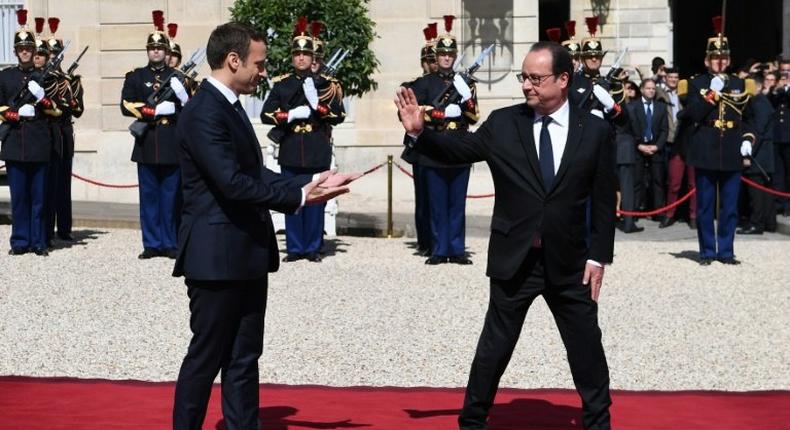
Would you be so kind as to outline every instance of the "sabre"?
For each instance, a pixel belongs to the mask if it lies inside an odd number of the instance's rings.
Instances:
[[[350,51],[346,49],[341,56],[340,56],[332,67],[333,69],[337,69],[338,68],[340,64],[350,52]]]
[[[89,48],[89,45],[87,45],[72,64],[71,64],[67,70],[66,74],[68,75],[72,75],[79,65],[79,62]]]
[[[342,49],[336,49],[333,54],[327,63],[328,64],[332,64],[340,54],[342,51]]]

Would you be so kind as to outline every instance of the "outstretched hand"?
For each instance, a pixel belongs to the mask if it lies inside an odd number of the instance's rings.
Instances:
[[[341,177],[333,178],[339,174],[333,171],[326,171],[321,173],[317,179],[309,183],[303,187],[305,194],[305,205],[321,204],[336,197],[349,192],[350,188],[346,185],[353,180],[347,177],[351,175],[341,175]]]
[[[414,135],[418,135],[422,132],[424,125],[424,108],[420,106],[412,89],[401,87],[396,92],[396,97],[394,101],[397,107],[402,124],[407,134]]]

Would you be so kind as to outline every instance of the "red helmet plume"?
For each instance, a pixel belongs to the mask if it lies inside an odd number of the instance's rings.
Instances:
[[[576,33],[575,29],[576,25],[576,21],[574,20],[570,20],[566,22],[565,23],[565,28],[569,38],[574,38]]]
[[[557,27],[553,27],[555,28],[550,28],[546,29],[546,33],[549,39],[554,42],[558,43],[560,42],[561,34],[561,28]]]
[[[317,38],[320,34],[323,31],[324,27],[323,23],[320,21],[315,21],[311,22],[311,33],[312,37]]]
[[[44,31],[45,18],[41,17],[36,17],[34,18],[35,24],[35,32],[36,34],[40,34]]]
[[[585,21],[588,28],[588,31],[592,37],[596,35],[599,20],[597,16],[591,16],[593,17],[589,17],[585,18]]]
[[[722,16],[716,16],[712,18],[712,21],[714,29],[714,33],[717,34],[722,34],[723,32],[722,23]]]
[[[167,23],[168,32],[168,36],[172,39],[176,37],[178,28],[178,24],[174,23],[169,23],[168,25]]]
[[[443,17],[445,29],[448,34],[452,31],[453,22],[456,16],[452,15],[444,15]]]
[[[23,27],[27,24],[27,20],[28,10],[26,9],[20,9],[16,11],[17,21],[18,21],[18,25]]]
[[[153,24],[158,31],[164,31],[164,12],[160,10],[153,10],[152,13]]]
[[[299,35],[305,33],[308,23],[307,17],[303,16],[300,16],[297,21],[295,31],[295,35]]]
[[[438,34],[438,24],[434,22],[435,23],[429,23],[428,26],[429,30],[430,28],[431,35],[431,39],[433,39],[437,38]]]
[[[48,19],[48,24],[51,34],[55,34],[58,29],[60,21],[60,19],[56,17],[51,17],[49,18]]]

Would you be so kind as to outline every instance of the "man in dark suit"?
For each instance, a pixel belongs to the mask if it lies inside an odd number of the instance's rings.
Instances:
[[[666,172],[665,149],[668,132],[667,104],[656,97],[656,83],[652,78],[647,78],[640,83],[641,98],[630,102],[627,106],[632,130],[638,142],[637,147],[639,153],[635,167],[635,201],[637,206],[646,205],[645,198],[647,188],[651,189],[653,200],[652,208],[661,208],[665,202],[665,182]],[[662,222],[665,216],[660,216]]]
[[[404,126],[418,151],[448,163],[488,162],[496,187],[496,200],[492,221],[487,274],[490,278],[490,303],[469,378],[464,406],[459,418],[460,429],[487,429],[486,421],[501,376],[505,370],[519,336],[529,306],[537,296],[543,295],[556,320],[567,351],[572,374],[583,403],[584,425],[586,429],[610,429],[609,375],[597,320],[597,301],[604,273],[603,265],[612,262],[613,254],[615,210],[615,168],[611,129],[605,121],[578,109],[567,101],[572,78],[572,62],[567,50],[554,42],[539,42],[532,46],[518,75],[527,103],[494,111],[476,132],[450,139],[425,127],[422,111],[411,89],[399,89],[396,101]],[[586,212],[588,199],[591,203],[589,247],[586,243]]]
[[[221,370],[223,413],[227,429],[258,429],[258,359],[262,353],[264,320],[267,292],[267,274],[279,268],[278,250],[269,209],[292,213],[305,204],[317,204],[348,191],[346,185],[353,177],[329,172],[313,175],[319,178],[303,175],[287,179],[263,167],[260,148],[251,124],[238,99],[239,94],[251,94],[265,75],[266,48],[264,36],[243,24],[232,23],[219,26],[212,32],[207,45],[207,59],[212,71],[197,94],[183,110],[177,133],[182,178],[183,208],[179,235],[179,248],[173,276],[185,276],[190,302],[192,339],[180,370],[176,387],[173,420],[175,429],[201,429],[214,379]]]

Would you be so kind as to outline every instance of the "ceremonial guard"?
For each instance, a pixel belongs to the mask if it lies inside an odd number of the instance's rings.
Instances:
[[[168,64],[171,68],[175,68],[179,67],[182,61],[182,53],[181,48],[179,44],[175,42],[175,38],[177,34],[178,28],[178,24],[174,23],[167,23],[168,35],[168,40],[169,44],[168,53]]]
[[[581,46],[577,40],[575,40],[575,36],[576,20],[569,20],[564,24],[568,38],[560,44],[567,49],[571,56],[574,68],[573,67],[574,72],[581,70],[581,60],[580,56],[581,52]]]
[[[424,171],[424,167],[419,160],[423,157],[407,143],[410,138],[404,134],[404,140],[405,148],[401,156],[404,161],[411,164],[415,195],[415,227],[417,239],[417,253],[422,256],[430,256],[432,252],[432,246],[429,205],[429,191]],[[438,34],[436,23],[432,23],[422,30],[426,41],[420,51],[420,57],[422,73],[421,78],[437,71],[436,62],[435,41]],[[411,88],[418,78],[402,83],[402,87]]]
[[[689,82],[687,107],[680,113],[681,118],[693,121],[695,129],[688,144],[687,162],[695,168],[697,196],[697,222],[701,265],[709,265],[715,259],[725,264],[740,264],[734,255],[733,242],[738,219],[737,208],[741,174],[745,160],[750,158],[755,136],[750,130],[752,82],[726,73],[730,63],[729,41],[722,33],[721,16],[713,19],[716,35],[708,39],[705,61],[707,72],[694,78]],[[716,212],[717,190],[719,204],[717,229],[714,229],[714,217]]]
[[[319,21],[315,21],[311,23],[311,33],[313,41],[313,61],[311,65],[311,71],[316,74],[322,73],[325,62],[325,57],[326,45],[324,41],[319,38],[320,34],[323,29],[323,24]]]
[[[83,99],[83,91],[80,75],[73,75],[73,70],[65,73],[59,65],[52,75],[56,78],[56,94],[53,98],[62,112],[61,116],[51,119],[52,132],[55,151],[55,157],[50,164],[50,184],[52,192],[52,197],[49,201],[52,206],[50,210],[49,237],[53,236],[57,226],[57,236],[62,240],[71,241],[72,217],[71,186],[71,177],[75,145],[73,123],[73,118],[80,118],[84,110]],[[50,53],[50,59],[53,59],[64,50],[63,41],[55,37],[60,21],[59,17],[51,17],[47,20],[50,31],[50,37],[46,40]]]
[[[568,100],[582,109],[608,120],[612,123],[623,126],[627,126],[628,120],[622,105],[625,100],[624,85],[621,75],[622,71],[618,64],[613,65],[613,70],[606,76],[600,75],[600,69],[604,53],[600,39],[596,37],[598,22],[598,17],[587,17],[586,22],[590,36],[582,40],[580,56],[582,63],[582,68],[574,76]]]
[[[474,85],[469,85],[460,74],[455,73],[453,67],[458,51],[456,38],[451,34],[454,16],[446,15],[444,19],[446,33],[438,37],[435,44],[436,58],[438,70],[416,80],[411,86],[420,105],[425,107],[425,115],[426,127],[451,136],[459,136],[465,133],[468,128],[479,120],[479,110],[476,98],[476,90]],[[421,155],[419,163],[423,166],[423,172],[427,183],[432,241],[432,253],[425,263],[432,265],[450,262],[458,264],[472,264],[465,251],[465,211],[466,195],[470,173],[470,165],[449,165]],[[452,103],[442,107],[433,103],[442,98],[446,89],[454,88],[461,97],[459,103]]]
[[[345,114],[342,102],[343,92],[339,82],[331,76],[313,73],[311,69],[314,57],[314,39],[306,34],[307,19],[300,16],[292,42],[292,64],[295,71],[277,77],[272,80],[274,84],[265,102],[261,115],[261,122],[276,126],[268,136],[280,146],[278,160],[283,175],[290,177],[306,174],[315,174],[330,169],[332,155],[332,143],[331,138],[332,126],[344,122]],[[305,258],[313,262],[321,262],[320,251],[324,228],[324,204],[301,207],[297,214],[286,216],[286,239],[287,255],[283,260],[289,262]]]
[[[19,255],[32,251],[41,256],[48,255],[46,232],[46,184],[47,172],[52,150],[51,132],[46,117],[60,113],[46,95],[40,74],[34,70],[33,58],[36,47],[34,34],[27,29],[27,10],[21,9],[15,12],[20,28],[14,35],[14,47],[19,65],[0,70],[0,139],[2,143],[0,157],[6,164],[11,198],[12,226],[9,255]]]
[[[144,250],[137,258],[144,259],[160,256],[175,258],[177,245],[176,234],[176,223],[178,212],[180,177],[175,133],[178,110],[187,102],[189,97],[185,88],[177,78],[171,77],[172,69],[165,62],[165,55],[169,47],[169,41],[164,31],[164,20],[162,11],[153,11],[155,30],[148,36],[146,48],[149,62],[145,67],[138,68],[126,74],[120,104],[123,115],[131,117],[145,124],[144,132],[135,138],[132,161],[137,162],[140,198],[140,218]],[[173,96],[168,100],[159,100],[154,104],[149,103],[149,97],[166,84],[173,88]]]

